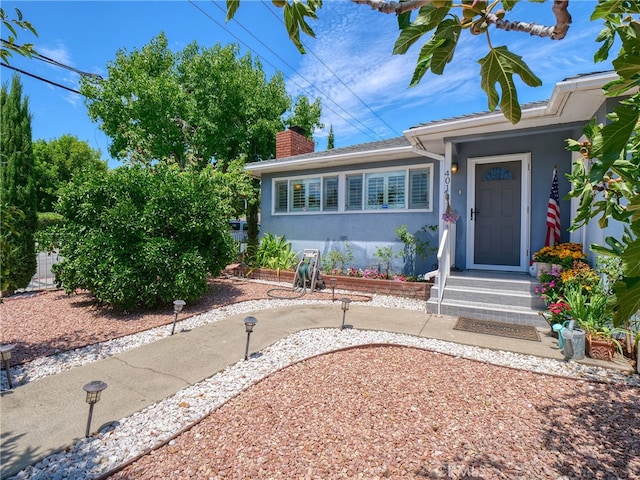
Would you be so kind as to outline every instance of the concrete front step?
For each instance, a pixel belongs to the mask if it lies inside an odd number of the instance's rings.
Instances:
[[[453,272],[449,277],[447,281],[447,288],[450,286],[491,289],[496,290],[504,290],[534,294],[535,288],[539,283],[537,279],[527,274],[505,272],[469,271],[464,272]]]
[[[440,310],[441,315],[464,316],[475,318],[546,327],[547,323],[538,312],[545,309],[545,304],[534,292],[539,283],[532,277],[521,274],[494,272],[463,272],[451,274],[447,282]],[[427,306],[428,313],[437,313],[438,285],[434,285]]]
[[[440,314],[444,315],[464,317],[518,324],[529,325],[542,328],[547,328],[548,324],[544,318],[539,314],[539,310],[511,307],[502,305],[486,304],[474,302],[452,301],[443,301],[440,310]],[[437,313],[437,299],[433,297],[427,303],[427,313]]]
[[[481,288],[452,286],[447,284],[444,294],[444,299],[451,302],[472,302],[491,305],[502,305],[514,308],[519,308],[532,309],[537,311],[545,309],[545,304],[537,295],[525,292],[493,288]],[[431,298],[437,298],[438,292],[438,288],[434,286],[431,293]]]

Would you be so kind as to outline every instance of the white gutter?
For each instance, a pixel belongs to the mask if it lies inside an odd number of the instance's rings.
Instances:
[[[419,155],[427,157],[441,162],[446,158],[442,155],[419,148],[415,146],[411,148],[413,152]]]
[[[479,116],[465,118],[415,127],[402,132],[414,144],[413,137],[424,135],[435,137],[446,132],[450,136],[457,130],[467,130],[471,128],[480,128],[495,127],[489,131],[506,130],[512,130],[530,127],[526,123],[531,120],[543,118],[555,118],[561,115],[571,93],[578,92],[586,92],[592,90],[601,90],[603,85],[619,77],[613,72],[581,77],[557,83],[548,102],[544,105],[535,106],[522,111],[522,117],[519,123],[514,125],[506,119],[502,113],[498,111]]]

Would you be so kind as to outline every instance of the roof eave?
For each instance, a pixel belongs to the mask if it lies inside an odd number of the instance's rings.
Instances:
[[[593,116],[603,98],[602,89],[603,85],[618,78],[614,72],[606,72],[601,74],[558,82],[555,87],[550,99],[546,104],[533,106],[522,110],[521,119],[517,124],[513,124],[507,120],[501,112],[497,111],[474,117],[463,118],[410,128],[403,132],[415,148],[419,148],[421,144],[426,146],[435,153],[444,153],[444,138],[453,138],[457,136],[463,136],[520,130],[557,124],[560,118],[564,124],[579,121],[586,121]],[[600,99],[589,103],[577,98],[575,102],[570,100],[578,94],[586,98]]]
[[[259,177],[264,173],[269,173],[305,170],[319,168],[328,168],[356,164],[364,161],[369,162],[383,161],[396,159],[409,158],[414,156],[413,149],[411,145],[406,146],[346,153],[342,154],[313,157],[287,159],[264,162],[256,162],[245,165],[245,168],[252,176]]]

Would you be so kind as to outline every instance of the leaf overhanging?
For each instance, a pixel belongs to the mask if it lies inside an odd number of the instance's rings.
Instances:
[[[514,124],[520,121],[521,115],[521,109],[518,101],[516,88],[513,79],[514,74],[519,75],[523,82],[529,86],[538,86],[542,84],[541,80],[531,71],[521,57],[508,51],[507,46],[495,47],[483,58],[479,60],[481,67],[481,86],[488,97],[488,107],[492,112],[499,104],[501,110],[507,119]],[[502,98],[496,88],[496,84],[500,84]]]

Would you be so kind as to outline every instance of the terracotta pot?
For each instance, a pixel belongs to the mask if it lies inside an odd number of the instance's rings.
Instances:
[[[612,340],[604,338],[596,338],[590,335],[587,338],[586,346],[587,354],[590,358],[601,360],[612,361],[616,350],[616,344]]]

